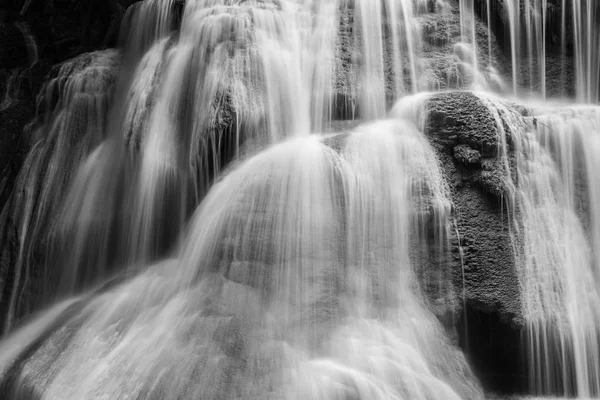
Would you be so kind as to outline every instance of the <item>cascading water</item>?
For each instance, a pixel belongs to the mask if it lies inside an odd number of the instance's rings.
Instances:
[[[413,205],[423,196],[433,210],[436,224],[447,225],[450,206],[446,187],[428,143],[412,124],[391,120],[368,125],[344,139],[338,154],[316,135],[279,144],[237,166],[213,188],[198,210],[177,259],[151,267],[125,284],[99,291],[96,297],[75,303],[59,315],[60,325],[43,327],[40,338],[16,358],[2,365],[5,375],[0,392],[16,400],[33,392],[40,398],[121,398],[127,396],[143,398],[335,398],[339,397],[428,399],[443,398],[479,398],[481,394],[460,352],[447,343],[441,328],[420,297],[408,255],[409,234],[419,220]],[[73,378],[83,384],[72,386]]]
[[[114,82],[118,54],[115,50],[85,54],[63,64],[41,92],[38,119],[41,124],[34,134],[37,140],[24,163],[12,198],[0,215],[3,229],[0,234],[5,242],[12,237],[19,243],[18,248],[4,251],[15,251],[17,255],[14,267],[14,275],[9,289],[2,293],[2,313],[5,328],[10,327],[15,319],[29,312],[28,300],[23,300],[46,290],[32,285],[33,276],[51,279],[61,272],[54,270],[42,271],[35,261],[36,253],[46,251],[38,246],[44,241],[47,225],[52,224],[56,213],[60,209],[71,174],[87,156],[90,150],[99,144],[104,137],[105,116],[109,103],[109,92]],[[9,221],[14,224],[14,231],[8,231]]]
[[[599,99],[600,54],[598,50],[600,42],[599,27],[600,7],[595,0],[555,0],[507,0],[500,3],[507,44],[511,56],[512,88],[514,95],[533,94],[540,94],[543,99],[550,95],[559,95],[574,94],[578,101],[584,103],[597,103]],[[552,75],[559,75],[556,87],[549,87],[548,78]],[[488,1],[486,6],[489,10],[497,0]],[[566,78],[570,75],[575,75],[572,83]]]
[[[531,116],[523,116],[504,102],[484,96],[499,125],[499,132],[510,136],[510,141],[515,148],[517,170],[513,203],[515,239],[518,248],[516,254],[526,324],[523,339],[526,352],[524,361],[528,366],[530,383],[535,394],[574,396],[582,398],[595,398],[600,392],[600,324],[598,279],[600,275],[597,262],[598,236],[596,220],[598,184],[593,175],[596,166],[600,120],[600,106],[555,107],[543,105],[534,106]],[[510,132],[500,129],[502,125],[510,127]],[[513,180],[508,170],[507,180]]]
[[[155,30],[131,33],[125,48],[149,48],[131,73],[127,70],[136,60],[127,54],[123,57],[126,77],[119,77],[120,86],[130,79],[128,91],[117,89],[114,104],[128,104],[126,111],[116,109],[112,114],[118,122],[93,124],[105,140],[92,152],[77,171],[77,165],[68,164],[61,173],[74,176],[66,194],[60,189],[56,195],[65,199],[61,208],[48,201],[39,202],[41,208],[60,215],[51,226],[41,216],[33,217],[37,235],[24,234],[20,247],[25,250],[29,236],[36,245],[42,241],[51,243],[47,263],[62,265],[52,296],[69,293],[107,276],[126,265],[137,268],[163,255],[172,247],[191,212],[226,163],[240,154],[243,146],[250,148],[278,140],[287,135],[309,133],[312,110],[314,124],[319,127],[327,114],[330,72],[314,62],[302,64],[303,55],[317,47],[324,54],[331,54],[333,24],[310,26],[303,15],[316,10],[323,18],[334,11],[326,5],[317,6],[312,10],[293,4],[273,2],[236,2],[196,1],[186,5],[178,40],[169,36],[169,21],[173,20],[171,3],[154,2],[136,7],[124,25],[129,28],[130,21],[159,26]],[[66,123],[78,123],[69,111],[63,116],[51,117],[43,129],[50,129],[62,117]],[[60,80],[72,80],[85,75],[80,73],[70,78],[67,65],[59,72]],[[36,169],[29,178],[20,178],[24,187],[31,186],[39,173]],[[27,218],[28,212],[7,210],[13,219]],[[41,168],[45,166],[43,157],[32,154],[29,159]],[[7,313],[14,314],[19,300],[13,300]],[[71,137],[68,129],[57,132],[60,137]],[[107,111],[100,109],[94,115],[103,118]],[[67,99],[73,95],[69,90],[60,97]],[[24,272],[37,269],[29,265]],[[7,327],[11,325],[12,317],[7,319]],[[47,179],[48,188],[55,185]]]
[[[598,102],[598,7],[593,0],[325,0],[145,0],[129,6],[121,24],[120,49],[84,53],[52,70],[39,96],[29,152],[9,200],[0,214],[1,261],[11,260],[11,272],[0,276],[0,315],[6,336],[0,344],[0,397],[10,399],[333,399],[483,399],[484,391],[462,352],[454,344],[457,313],[470,307],[464,273],[469,267],[459,221],[453,216],[456,185],[439,164],[443,151],[430,144],[427,136],[452,134],[427,131],[429,90],[473,89],[494,123],[504,195],[500,200],[509,215],[522,306],[524,362],[528,370],[529,394],[592,398],[600,395],[600,208],[600,189],[594,177],[600,148],[600,107],[588,105],[575,106],[528,101],[521,107],[488,92],[494,90],[520,99],[570,93],[566,77],[572,57],[575,75],[573,93],[578,102]],[[463,286],[457,286],[447,265],[453,235],[457,241]],[[39,60],[37,45],[26,25],[18,25],[27,46],[29,68]],[[310,134],[335,131],[332,120],[360,117],[363,123],[346,132],[323,135]],[[505,36],[495,41],[495,13],[499,13]],[[555,54],[559,54],[559,88],[554,88]],[[21,320],[52,302],[58,303],[25,322]]]
[[[487,95],[482,95],[497,123],[498,133],[503,136],[503,154],[508,155],[513,145],[517,172],[511,173],[511,160],[505,159],[506,179],[514,193],[510,201],[513,217],[515,250],[522,295],[523,313],[526,323],[524,338],[525,358],[532,392],[539,395],[557,395],[595,398],[600,394],[599,299],[598,287],[599,281],[598,257],[597,184],[594,173],[598,156],[599,110],[597,106],[570,106],[533,102],[526,105],[529,110],[524,117],[514,106]],[[503,1],[504,19],[512,62],[513,94],[520,96],[525,92],[545,99],[550,90],[548,79],[556,79],[556,72],[549,71],[558,64],[560,95],[571,91],[565,77],[574,72],[573,94],[577,101],[597,103],[600,64],[598,58],[598,5],[589,1],[568,1],[525,0],[527,1]],[[486,2],[489,22],[491,3]],[[559,54],[560,62],[549,52]]]

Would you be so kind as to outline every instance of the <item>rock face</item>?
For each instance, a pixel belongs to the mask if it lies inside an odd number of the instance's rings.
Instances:
[[[474,94],[467,92],[452,92],[437,95],[429,101],[426,132],[437,152],[452,191],[457,228],[460,239],[453,256],[456,262],[454,281],[457,288],[465,287],[465,300],[480,309],[499,312],[507,322],[518,324],[521,318],[518,283],[509,229],[508,214],[503,200],[508,193],[503,183],[505,172],[498,153],[498,136],[495,122],[487,109]]]
[[[515,266],[514,243],[510,233],[510,213],[506,202],[508,190],[505,184],[506,168],[499,152],[498,134],[495,121],[486,107],[477,96],[469,92],[450,92],[436,95],[429,100],[426,133],[436,151],[452,193],[456,232],[451,244],[452,252],[452,278],[461,311],[457,324],[460,345],[471,360],[483,384],[488,390],[513,392],[523,390],[526,379],[518,362],[520,355],[522,318],[519,283]],[[511,166],[511,150],[510,141],[508,159]]]

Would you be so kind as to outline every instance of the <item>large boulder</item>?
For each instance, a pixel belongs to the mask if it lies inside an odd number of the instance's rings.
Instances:
[[[429,100],[426,133],[436,151],[452,192],[458,237],[453,256],[455,262],[454,283],[458,288],[465,288],[465,301],[475,305],[479,309],[499,312],[505,321],[519,325],[521,320],[521,309],[518,280],[515,268],[515,260],[510,232],[509,215],[506,206],[509,192],[504,179],[506,173],[505,164],[499,151],[499,137],[495,121],[486,106],[471,92],[449,92],[436,95]]]
[[[518,210],[508,204],[510,189],[507,185],[508,175],[514,176],[514,155],[511,141],[508,135],[504,154],[496,122],[487,106],[472,92],[448,92],[433,95],[427,105],[426,133],[438,156],[452,194],[455,234],[451,238],[451,258],[445,261],[450,264],[457,308],[454,321],[460,345],[470,360],[486,390],[504,393],[518,392],[526,389],[527,376],[519,362],[522,351],[521,333],[523,325],[520,285],[516,270],[514,248],[520,245],[517,237],[511,235],[511,219]]]

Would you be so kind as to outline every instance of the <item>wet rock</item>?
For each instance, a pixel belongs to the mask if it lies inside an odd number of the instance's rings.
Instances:
[[[506,185],[506,182],[504,178],[504,174],[499,170],[494,170],[492,171],[482,171],[478,178],[477,177],[477,182],[482,186],[483,190],[500,200],[508,195],[509,191]]]
[[[487,108],[474,94],[467,92],[449,92],[435,95],[428,103],[429,114],[426,124],[426,133],[435,149],[450,187],[454,206],[454,216],[457,235],[451,237],[452,278],[459,299],[458,306],[468,303],[476,310],[497,313],[501,322],[519,326],[522,322],[519,285],[510,230],[510,215],[502,198],[506,193],[504,164],[498,154],[498,141],[495,123]],[[459,146],[459,152],[477,151],[483,159],[478,163],[465,164],[457,158],[455,149]]]
[[[459,145],[454,147],[454,156],[457,161],[463,164],[478,164],[481,160],[481,153],[478,151],[473,149],[468,145]]]
[[[340,19],[338,33],[336,40],[335,53],[335,64],[333,108],[333,119],[338,120],[345,120],[358,118],[359,114],[358,106],[357,91],[358,69],[356,68],[355,61],[357,50],[355,41],[353,36],[354,14],[354,9],[350,7],[344,7],[340,12]]]
[[[23,66],[27,64],[27,50],[25,41],[23,35],[14,24],[0,24],[0,69],[6,68],[9,69],[14,68],[19,66]]]
[[[458,144],[464,144],[477,151],[484,157],[493,157],[497,155],[499,142],[495,121],[485,105],[471,92],[454,92],[450,94],[438,94],[430,99],[428,108],[430,129],[436,132],[436,140],[448,147],[451,152]]]

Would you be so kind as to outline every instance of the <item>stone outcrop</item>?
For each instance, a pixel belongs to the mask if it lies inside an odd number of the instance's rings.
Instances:
[[[507,172],[500,149],[496,124],[488,109],[477,96],[469,92],[449,92],[435,95],[429,100],[426,133],[436,151],[452,193],[456,233],[452,238],[450,267],[457,300],[458,317],[455,321],[459,336],[459,343],[477,372],[486,390],[511,393],[526,390],[526,374],[518,361],[522,351],[521,330],[523,323],[520,292],[513,247],[520,245],[511,236],[511,211],[507,201],[508,189],[505,185]],[[514,165],[510,140],[508,146],[508,165]]]
[[[460,238],[453,251],[454,266],[454,283],[457,288],[465,287],[465,301],[474,305],[479,309],[499,312],[504,320],[519,325],[521,319],[518,282],[509,228],[508,214],[504,199],[507,194],[505,184],[503,164],[498,153],[498,135],[496,125],[486,106],[473,94],[468,92],[451,92],[435,95],[428,103],[428,116],[426,132],[436,150],[452,192],[457,229]]]

